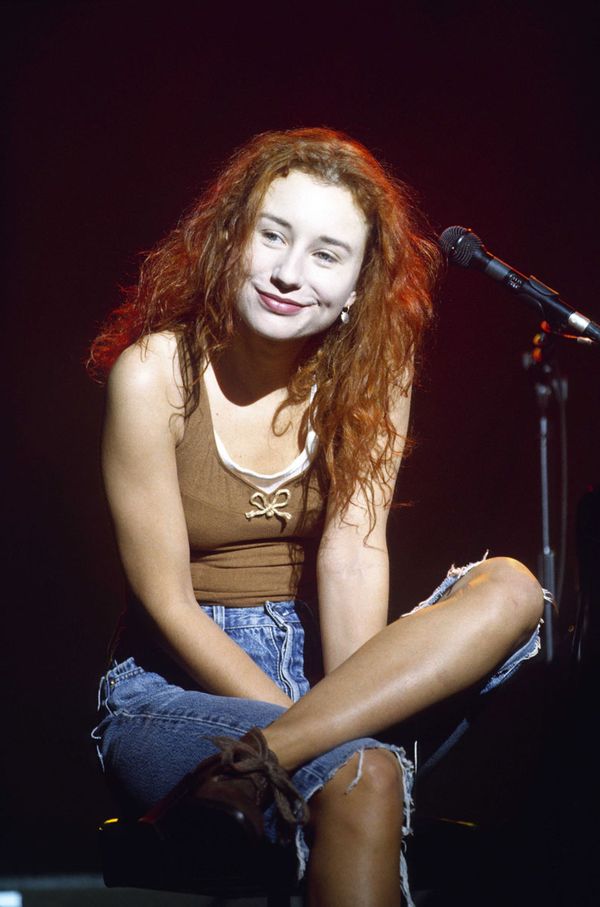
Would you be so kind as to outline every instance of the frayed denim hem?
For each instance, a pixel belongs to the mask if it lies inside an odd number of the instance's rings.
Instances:
[[[415,613],[427,607],[436,603],[443,598],[446,593],[454,586],[456,582],[474,568],[478,566],[488,558],[489,551],[486,551],[481,559],[460,567],[452,565],[443,581],[439,584],[429,597],[419,603],[402,617]]]
[[[536,628],[526,643],[514,652],[509,657],[494,673],[480,690],[481,694],[487,693],[508,679],[518,668],[522,662],[536,656],[541,649],[541,641],[540,630],[544,620],[540,620]],[[438,602],[450,591],[457,581],[474,568],[486,560],[490,552],[486,551],[482,559],[461,567],[452,566],[442,582],[431,595],[402,617],[415,613]],[[542,589],[544,600],[553,603],[553,596],[548,590]]]
[[[543,618],[538,623],[530,638],[507,659],[483,684],[479,690],[479,697],[483,696],[502,684],[515,673],[523,662],[536,656],[541,649],[541,639],[540,630],[543,623]],[[452,565],[444,579],[430,596],[401,617],[406,617],[437,603],[449,592],[458,580],[487,559],[489,551],[486,551],[481,559],[460,567]],[[423,777],[431,771],[454,747],[471,726],[471,718],[465,717],[458,724],[450,735],[426,761],[422,766],[418,762],[418,742],[415,740],[415,770],[419,770],[419,778]],[[548,590],[542,589],[544,601],[553,602],[553,596]]]

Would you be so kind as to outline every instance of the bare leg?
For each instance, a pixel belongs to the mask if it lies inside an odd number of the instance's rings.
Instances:
[[[348,787],[356,776],[357,758],[344,765],[311,801],[311,827],[313,838],[308,868],[307,891],[309,907],[349,907],[354,904],[363,907],[400,907],[399,865],[403,809],[401,775],[396,758],[386,750],[366,750],[364,756],[360,781],[348,792]]]
[[[543,598],[539,584],[526,568],[510,559],[498,558],[481,563],[457,582],[448,598],[435,605],[395,621],[371,639],[264,731],[270,748],[276,753],[282,765],[290,770],[345,741],[378,732],[471,685],[491,672],[533,632],[542,614]]]

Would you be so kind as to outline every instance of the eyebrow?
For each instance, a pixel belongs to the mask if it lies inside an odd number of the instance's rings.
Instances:
[[[318,241],[328,245],[336,246],[345,250],[350,254],[352,254],[353,250],[349,244],[338,239],[324,235],[318,236]],[[291,230],[292,226],[289,222],[279,217],[268,212],[260,212],[259,218],[263,217],[273,221],[283,227]]]

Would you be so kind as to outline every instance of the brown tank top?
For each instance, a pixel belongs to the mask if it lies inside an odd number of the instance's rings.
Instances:
[[[269,495],[225,465],[220,458],[217,450],[207,394],[202,383],[199,404],[187,421],[184,437],[176,452],[179,483],[190,543],[192,581],[197,600],[241,607],[259,604],[267,600],[280,601],[295,598],[311,599],[315,592],[315,567],[316,551],[323,527],[325,501],[317,480],[316,471],[311,467],[291,480],[285,480]]]

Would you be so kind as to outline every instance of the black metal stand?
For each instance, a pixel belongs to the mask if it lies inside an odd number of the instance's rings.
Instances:
[[[563,525],[566,515],[564,511],[566,495],[566,445],[564,437],[565,425],[564,416],[568,391],[568,381],[559,375],[555,360],[555,338],[547,329],[547,325],[543,323],[540,331],[533,339],[533,351],[524,355],[524,364],[533,377],[535,394],[538,408],[541,530],[541,548],[538,561],[538,578],[543,587],[552,594],[555,604],[545,601],[544,620],[545,658],[547,663],[553,663],[555,651],[555,614],[559,604],[561,582],[557,582],[555,552],[551,543],[551,501],[549,475],[549,444],[551,421],[550,405],[554,399],[561,411],[561,462],[563,477],[561,490],[562,504],[561,511]],[[561,524],[561,549],[565,543],[564,528]],[[564,561],[564,550],[561,550],[561,561]]]
[[[541,534],[542,546],[540,554],[540,580],[543,587],[556,596],[555,552],[551,546],[550,525],[550,502],[548,472],[548,412],[551,395],[551,389],[547,383],[536,382],[535,388],[539,411],[539,439],[540,473],[541,525]],[[552,604],[546,600],[544,609],[545,649],[547,662],[552,662],[554,657],[554,618]]]

